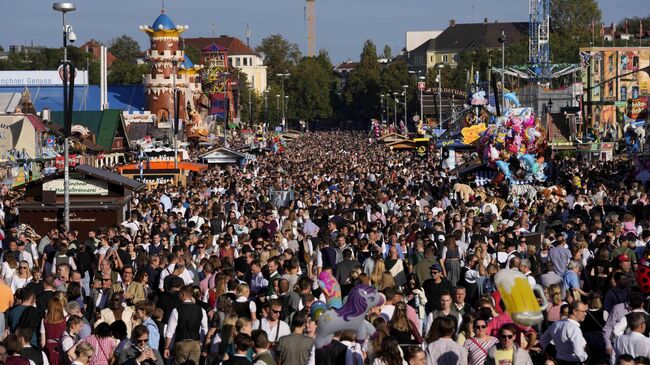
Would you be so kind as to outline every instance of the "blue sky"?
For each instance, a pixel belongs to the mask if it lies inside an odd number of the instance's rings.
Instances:
[[[385,44],[392,46],[394,55],[404,46],[405,32],[409,30],[427,30],[444,29],[452,18],[458,23],[481,22],[485,16],[491,21],[528,21],[528,0],[316,0],[317,49],[327,48],[334,63],[350,59],[358,59],[364,40],[373,39],[380,52]],[[191,26],[186,33],[187,37],[211,36],[214,23],[215,35],[226,34],[245,39],[246,22],[250,24],[252,34],[251,45],[256,46],[266,35],[277,33],[298,44],[305,54],[307,40],[304,13],[304,0],[243,0],[231,1],[209,0],[165,0],[166,12],[178,24]],[[69,23],[73,25],[80,44],[91,38],[106,42],[115,37],[126,34],[138,40],[143,48],[148,44],[146,35],[138,31],[138,25],[151,24],[160,12],[161,0],[76,0],[77,11],[69,15]],[[61,15],[52,11],[50,0],[0,0],[0,45],[6,48],[11,44],[37,44],[51,46],[60,46]],[[649,15],[648,0],[599,0],[606,24],[616,21],[626,16]]]

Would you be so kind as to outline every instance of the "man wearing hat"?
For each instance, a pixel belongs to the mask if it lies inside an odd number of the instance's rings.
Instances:
[[[430,266],[430,270],[431,278],[424,281],[422,287],[427,298],[427,305],[426,309],[428,313],[434,310],[438,310],[442,309],[440,301],[440,294],[443,292],[451,292],[452,288],[451,282],[442,276],[442,268],[440,264],[436,263]]]
[[[611,257],[612,260],[620,257],[624,255],[628,257],[630,262],[632,266],[636,266],[637,259],[634,251],[636,248],[636,242],[637,238],[635,234],[629,232],[625,237],[621,237],[620,242],[620,246],[615,248],[612,252]],[[618,262],[621,262],[620,258]]]

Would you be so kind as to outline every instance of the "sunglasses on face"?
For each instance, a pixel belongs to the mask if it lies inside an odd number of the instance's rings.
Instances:
[[[516,336],[512,335],[508,335],[502,334],[500,337],[503,339],[511,340],[512,339]]]
[[[475,329],[484,329],[488,327],[485,325],[475,325]]]
[[[432,271],[431,273],[432,275],[436,275],[440,273],[441,272],[436,271]]]

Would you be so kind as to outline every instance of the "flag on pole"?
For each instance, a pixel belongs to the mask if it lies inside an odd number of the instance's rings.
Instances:
[[[628,21],[629,20],[625,19],[625,34],[629,34],[628,29]]]

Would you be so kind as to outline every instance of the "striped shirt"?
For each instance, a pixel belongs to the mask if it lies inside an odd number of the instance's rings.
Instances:
[[[482,341],[476,337],[473,337],[466,340],[464,344],[464,348],[468,350],[468,365],[483,365],[486,361],[489,349],[496,345],[498,343],[498,339],[495,337],[489,336],[486,341]]]

